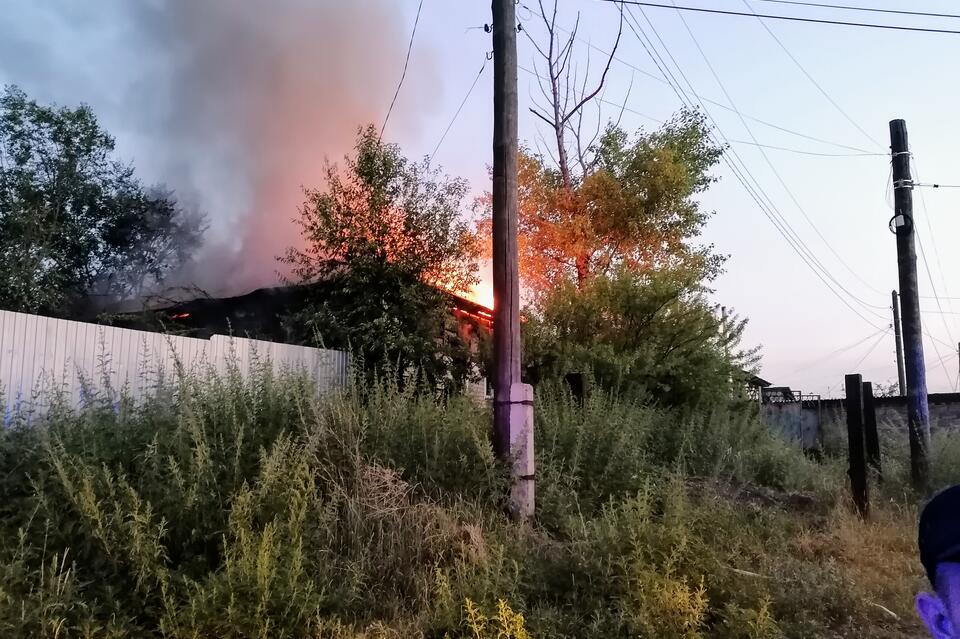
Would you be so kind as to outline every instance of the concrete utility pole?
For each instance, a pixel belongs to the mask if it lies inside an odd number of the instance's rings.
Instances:
[[[898,293],[895,289],[892,293],[892,301],[893,321],[895,338],[898,379],[898,390],[900,396],[906,396],[906,386],[903,355],[903,346]]]
[[[910,171],[910,155],[905,120],[897,119],[889,123],[892,158],[892,172],[895,206],[895,216],[892,222],[896,235],[902,319],[902,334],[904,345],[909,440],[911,460],[911,477],[915,489],[922,493],[927,491],[929,466],[928,457],[930,439],[928,403],[919,302],[912,195],[913,183]]]
[[[495,377],[494,402],[494,445],[497,455],[511,465],[512,475],[510,506],[512,515],[520,520],[533,517],[535,481],[533,425],[533,392],[531,386],[521,383],[520,363],[521,359],[517,233],[518,186],[517,182],[518,134],[518,104],[515,0],[493,0],[494,123],[493,142],[493,230],[494,344]]]

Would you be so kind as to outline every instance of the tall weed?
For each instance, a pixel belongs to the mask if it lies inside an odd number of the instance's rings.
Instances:
[[[718,406],[709,411],[663,410],[595,392],[580,403],[558,389],[542,388],[537,398],[538,510],[534,524],[513,524],[504,517],[505,474],[489,447],[489,410],[461,396],[442,396],[401,379],[357,380],[340,392],[321,396],[297,374],[277,374],[265,363],[244,378],[236,368],[164,381],[142,402],[94,396],[79,410],[56,402],[43,420],[13,422],[0,433],[0,637],[445,637],[810,637],[848,634],[868,623],[882,637],[915,631],[907,600],[921,578],[912,560],[912,522],[916,512],[890,482],[873,521],[865,524],[850,514],[842,498],[843,476],[836,463],[816,464],[765,431],[743,406]],[[864,538],[877,553],[868,559],[861,550]]]

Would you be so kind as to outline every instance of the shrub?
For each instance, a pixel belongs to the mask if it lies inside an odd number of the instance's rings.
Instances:
[[[613,268],[609,274],[596,275],[582,284],[560,278],[552,288],[541,293],[530,310],[524,332],[524,357],[529,376],[541,380],[563,379],[569,372],[589,375],[603,389],[669,406],[706,406],[739,395],[744,372],[757,362],[757,350],[743,350],[739,344],[747,322],[732,316],[721,318],[707,301],[698,271],[680,268],[638,272],[627,268]]]

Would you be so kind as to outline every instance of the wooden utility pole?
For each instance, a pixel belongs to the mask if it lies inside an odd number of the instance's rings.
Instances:
[[[876,412],[872,382],[862,382],[863,423],[867,465],[874,469],[878,481],[882,481],[881,453],[877,425]]]
[[[492,194],[493,214],[494,360],[494,443],[496,454],[510,465],[512,479],[510,506],[512,515],[519,519],[531,518],[534,512],[533,392],[531,386],[521,383],[521,357],[517,231],[518,188],[517,183],[518,136],[518,104],[515,0],[492,0],[493,25],[494,111]]]
[[[849,473],[852,496],[855,505],[861,517],[867,517],[869,513],[869,502],[864,441],[863,406],[862,392],[863,388],[862,376],[858,374],[847,374],[845,378],[845,403],[847,420]]]
[[[905,366],[909,441],[911,460],[911,477],[914,488],[923,494],[927,490],[929,465],[928,456],[930,437],[928,403],[919,301],[912,194],[913,184],[910,171],[910,155],[905,121],[897,118],[889,123],[892,158],[892,173],[895,207],[894,227],[896,235]]]
[[[898,381],[898,390],[900,396],[906,396],[906,385],[903,355],[903,343],[901,329],[900,311],[898,294],[895,289],[892,293],[892,299],[893,321],[895,338]]]

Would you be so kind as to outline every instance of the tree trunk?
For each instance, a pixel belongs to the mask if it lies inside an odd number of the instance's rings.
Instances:
[[[578,290],[582,290],[590,274],[590,259],[589,255],[585,253],[577,254],[575,265],[577,277],[577,286]]]
[[[564,143],[563,131],[562,124],[555,127],[558,151],[558,162],[562,178],[563,186],[569,195],[572,190],[572,184],[567,153]]]

